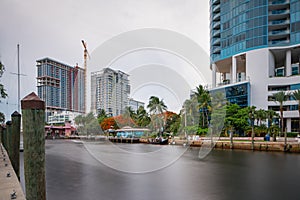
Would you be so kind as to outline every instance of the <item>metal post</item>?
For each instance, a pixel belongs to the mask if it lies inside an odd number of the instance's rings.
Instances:
[[[20,143],[20,128],[21,122],[20,124],[21,119],[21,115],[16,111],[11,115],[12,121],[12,152],[10,156],[10,158],[12,165],[19,180],[20,180],[19,165],[19,161]]]
[[[24,97],[21,101],[23,129],[24,151],[24,170],[25,178],[26,194],[26,198],[32,200],[46,200],[45,167],[45,137],[44,133],[45,113],[45,102],[40,99],[34,92]]]

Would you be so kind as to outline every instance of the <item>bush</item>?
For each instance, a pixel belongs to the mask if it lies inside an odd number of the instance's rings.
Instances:
[[[287,132],[287,137],[297,137],[298,133],[296,132]]]

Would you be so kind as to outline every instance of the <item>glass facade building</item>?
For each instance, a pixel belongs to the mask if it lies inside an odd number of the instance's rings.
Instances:
[[[43,59],[37,60],[37,85],[38,95],[41,99],[45,101],[46,107],[46,120],[55,112],[69,111],[73,112],[84,113],[84,69],[77,66],[73,67],[54,60],[49,58],[45,58]]]
[[[239,53],[254,49],[282,45],[290,45],[299,43],[300,37],[300,0],[217,0],[211,0],[210,3],[210,31],[211,38],[210,43],[210,54],[212,62],[224,59]]]
[[[279,104],[272,99],[273,94],[279,91],[285,91],[287,95],[299,89],[300,81],[300,0],[210,0],[210,56],[212,75],[212,85],[210,90],[218,90],[222,89],[226,94],[227,100],[232,103],[236,103],[242,106],[249,106],[253,105],[260,109],[271,109],[277,111],[279,110]],[[284,104],[284,124],[288,132],[296,130],[300,128],[295,126],[299,116],[297,110],[299,106],[296,100],[290,99]],[[247,84],[247,92],[238,96],[237,87]]]

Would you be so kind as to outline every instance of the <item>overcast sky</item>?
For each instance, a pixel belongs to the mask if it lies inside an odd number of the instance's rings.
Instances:
[[[62,62],[73,66],[77,63],[82,66],[83,60],[83,48],[81,42],[82,38],[87,42],[90,53],[105,41],[119,34],[124,32],[142,28],[158,28],[171,30],[187,36],[198,44],[208,53],[209,49],[209,0],[189,0],[187,1],[177,0],[77,0],[25,0],[0,0],[0,59],[7,69],[0,81],[5,84],[9,97],[0,103],[0,110],[6,114],[10,114],[17,109],[17,76],[10,73],[17,73],[17,44],[20,44],[21,73],[26,75],[21,77],[21,98],[33,91],[37,93],[36,86],[36,60],[45,57],[50,57]]]

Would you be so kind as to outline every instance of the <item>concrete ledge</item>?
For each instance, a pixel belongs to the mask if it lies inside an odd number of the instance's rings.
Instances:
[[[5,149],[1,143],[0,145],[0,200],[8,200],[12,199],[21,200],[26,200],[26,199],[17,176],[14,171],[9,158]],[[11,194],[14,193],[15,191],[16,197],[17,198],[11,198]],[[8,178],[8,174],[9,172],[10,176]]]

